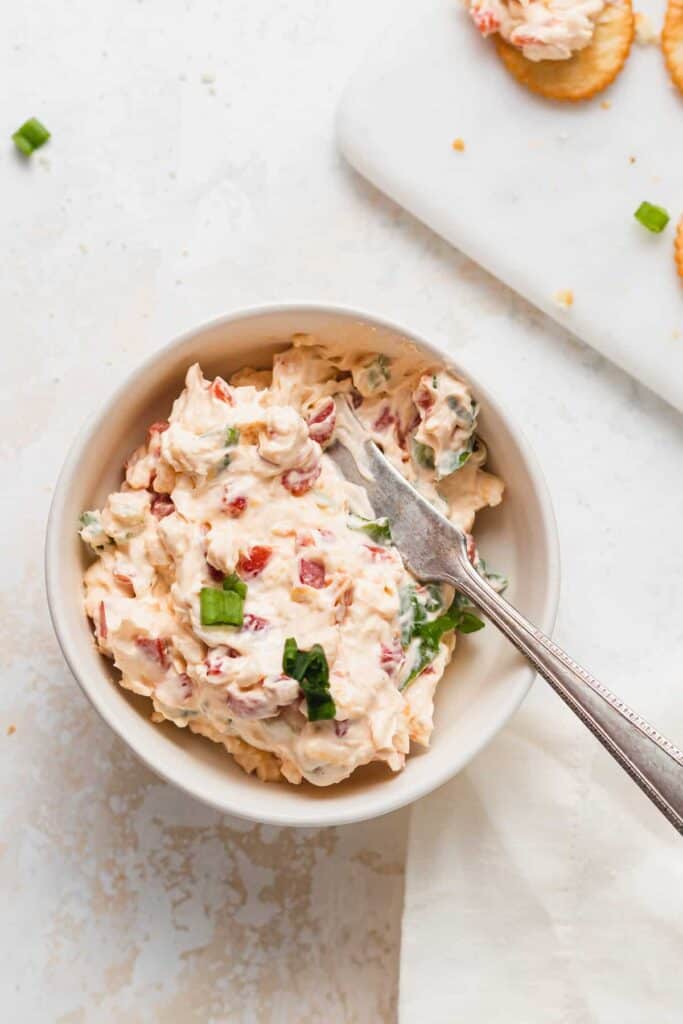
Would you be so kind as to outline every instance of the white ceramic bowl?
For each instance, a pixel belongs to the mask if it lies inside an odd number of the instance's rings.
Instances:
[[[150,721],[150,703],[123,690],[109,661],[98,654],[81,603],[81,577],[88,555],[77,534],[78,516],[85,509],[99,506],[120,481],[124,460],[143,439],[148,424],[167,415],[173,399],[180,393],[186,368],[198,359],[206,375],[228,375],[244,365],[268,366],[273,351],[286,346],[293,333],[306,332],[372,351],[378,343],[390,348],[407,339],[469,380],[481,405],[480,430],[490,449],[490,466],[506,480],[505,500],[501,507],[479,514],[476,532],[480,549],[489,563],[512,578],[508,597],[542,629],[551,630],[558,600],[559,566],[556,526],[545,483],[527,442],[481,383],[451,360],[445,352],[416,334],[376,317],[349,309],[309,304],[264,307],[238,312],[190,332],[157,352],[129,377],[78,435],[60,475],[50,512],[46,545],[47,594],[52,619],[64,656],[79,684],[101,716],[153,771],[211,806],[247,819],[292,826],[324,826],[366,819],[392,811],[428,793],[456,774],[500,729],[522,701],[535,673],[491,625],[473,637],[459,637],[456,654],[438,687],[434,733],[430,750],[415,749],[402,773],[394,774],[382,765],[366,766],[344,783],[329,788],[262,783],[240,771],[222,747],[170,724],[156,725]]]

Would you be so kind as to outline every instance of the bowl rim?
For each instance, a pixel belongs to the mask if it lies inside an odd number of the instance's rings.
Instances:
[[[129,387],[164,356],[175,352],[197,337],[235,322],[279,314],[323,314],[363,322],[395,333],[447,364],[452,365],[474,388],[483,405],[494,408],[518,443],[538,502],[548,557],[545,569],[545,597],[536,625],[549,635],[555,624],[560,595],[560,556],[557,523],[547,483],[533,449],[504,404],[489,394],[488,388],[454,359],[446,348],[427,340],[420,330],[390,319],[373,311],[333,302],[292,300],[251,305],[209,319],[185,331],[158,347],[128,372],[102,405],[87,417],[72,440],[58,476],[47,519],[44,554],[45,583],[50,617],[63,656],[79,687],[102,719],[139,759],[157,776],[213,809],[252,822],[292,827],[329,827],[378,818],[410,804],[439,788],[456,775],[505,726],[526,697],[536,677],[536,671],[530,664],[524,667],[525,681],[519,684],[516,699],[508,703],[501,715],[482,730],[475,745],[461,758],[454,757],[442,770],[417,781],[407,793],[387,786],[381,808],[333,810],[333,803],[315,805],[317,813],[308,817],[289,810],[258,813],[249,806],[234,807],[231,802],[213,799],[147,754],[143,744],[133,741],[99,697],[99,682],[92,683],[87,672],[80,670],[78,644],[66,625],[59,588],[61,551],[59,539],[70,484],[93,434],[98,432],[109,413]]]

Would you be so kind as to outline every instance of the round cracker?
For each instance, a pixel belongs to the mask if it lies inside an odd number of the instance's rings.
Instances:
[[[680,91],[683,92],[683,0],[669,0],[665,17],[661,40],[665,61],[671,78]]]
[[[616,78],[626,62],[634,35],[634,19],[630,0],[614,0],[606,5],[596,20],[594,36],[590,44],[567,60],[530,61],[516,48],[497,36],[496,41],[497,50],[507,69],[519,83],[547,98],[573,102],[586,100],[603,90]],[[670,0],[682,5],[683,0]]]
[[[676,232],[674,242],[674,258],[679,276],[683,279],[683,216],[679,221]]]

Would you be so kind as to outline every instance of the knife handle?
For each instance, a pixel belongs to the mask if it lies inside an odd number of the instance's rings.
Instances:
[[[527,620],[480,576],[468,561],[458,558],[457,568],[447,579],[470,599],[506,636],[534,666],[538,672],[593,733],[602,744],[678,831],[683,835],[683,753],[571,658],[556,644]]]

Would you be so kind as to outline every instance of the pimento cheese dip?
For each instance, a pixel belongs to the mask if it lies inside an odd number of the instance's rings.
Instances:
[[[592,41],[596,20],[606,5],[604,0],[469,0],[468,5],[470,16],[482,35],[486,37],[497,32],[509,43],[518,48],[527,59],[533,61],[569,59],[574,53],[586,47]]]
[[[224,745],[243,769],[261,778],[326,786],[347,778],[357,767],[380,760],[396,772],[404,766],[411,740],[427,746],[432,731],[434,691],[454,650],[456,632],[471,632],[483,625],[449,586],[420,584],[405,567],[385,521],[375,519],[364,490],[346,481],[324,449],[334,440],[338,402],[351,403],[368,433],[406,477],[451,520],[471,535],[476,510],[501,502],[503,483],[482,468],[487,452],[476,434],[477,406],[466,384],[445,368],[425,364],[409,346],[397,356],[357,353],[318,344],[311,336],[295,336],[292,347],[274,357],[272,371],[245,369],[226,379],[205,380],[199,365],[191,366],[168,420],[150,425],[146,442],[129,457],[120,489],[108,497],[102,509],[83,513],[80,534],[96,557],[84,575],[85,610],[92,621],[97,646],[118,668],[122,687],[151,699],[155,722],[169,721]],[[470,558],[486,574],[471,538]],[[498,587],[503,578],[486,573]]]

